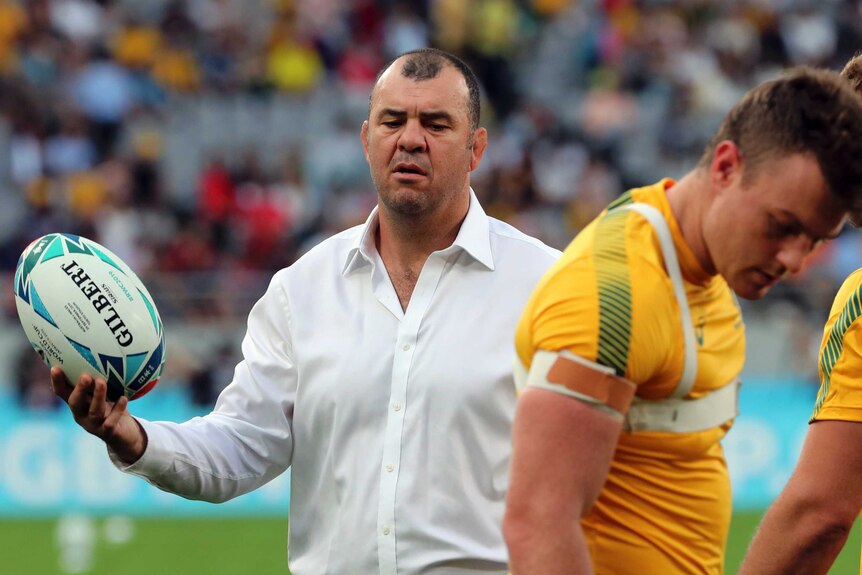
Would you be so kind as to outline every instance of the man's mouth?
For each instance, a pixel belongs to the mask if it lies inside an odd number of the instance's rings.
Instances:
[[[401,176],[427,176],[427,172],[423,168],[416,164],[402,162],[395,165],[391,173]]]
[[[781,275],[771,274],[765,271],[761,270],[757,270],[758,274],[761,278],[761,282],[765,285],[772,285],[776,283],[781,279]]]

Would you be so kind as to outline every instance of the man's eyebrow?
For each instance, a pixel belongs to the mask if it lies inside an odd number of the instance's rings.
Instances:
[[[420,112],[420,118],[424,121],[437,121],[441,120],[448,123],[454,123],[454,119],[452,115],[445,111],[429,111],[427,112]]]
[[[821,236],[814,233],[804,224],[800,221],[798,217],[790,211],[782,209],[780,212],[788,221],[787,223],[794,229],[804,233],[815,240],[831,240],[837,238],[841,232],[841,228],[828,234]]]
[[[376,116],[378,120],[384,117],[388,116],[398,118],[403,118],[407,116],[407,112],[405,110],[392,108],[385,108],[380,110]]]

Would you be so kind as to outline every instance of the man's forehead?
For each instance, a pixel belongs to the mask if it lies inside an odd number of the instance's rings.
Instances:
[[[448,63],[441,64],[441,68],[433,78],[420,78],[406,77],[402,75],[404,60],[399,58],[380,77],[372,91],[371,100],[372,108],[381,105],[390,107],[400,102],[406,105],[420,98],[426,98],[440,101],[437,107],[462,108],[466,110],[469,94],[466,82],[463,77],[456,68]]]

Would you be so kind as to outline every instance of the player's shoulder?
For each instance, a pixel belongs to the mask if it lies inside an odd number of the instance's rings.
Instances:
[[[563,301],[571,301],[573,305],[590,307],[596,301],[612,302],[625,301],[643,310],[642,313],[662,313],[674,298],[672,285],[664,266],[662,257],[649,223],[642,226],[640,220],[627,222],[628,217],[637,217],[636,212],[604,212],[581,231],[538,285],[534,298],[541,306],[554,305]]]
[[[637,213],[629,210],[613,210],[603,212],[579,233],[563,253],[559,268],[600,270],[611,268],[627,269],[639,276],[651,276],[662,277],[666,275],[660,248],[655,235],[655,231],[650,222]]]
[[[862,267],[848,275],[843,282],[836,294],[830,311],[828,323],[832,323],[837,320],[839,315],[847,309],[846,319],[852,320],[854,324],[862,313]]]
[[[858,292],[862,286],[862,268],[859,268],[847,276],[843,282],[841,287],[839,290],[839,294],[844,292],[848,293]]]

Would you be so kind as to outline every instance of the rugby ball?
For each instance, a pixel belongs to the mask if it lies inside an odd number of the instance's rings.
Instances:
[[[143,396],[155,386],[161,374],[165,359],[164,329],[155,305],[145,286],[128,266],[117,256],[96,242],[72,234],[52,233],[39,238],[30,244],[20,256],[14,278],[15,300],[20,321],[33,348],[49,366],[60,366],[73,386],[83,372],[107,380],[108,400],[115,401],[123,395],[132,400]]]

